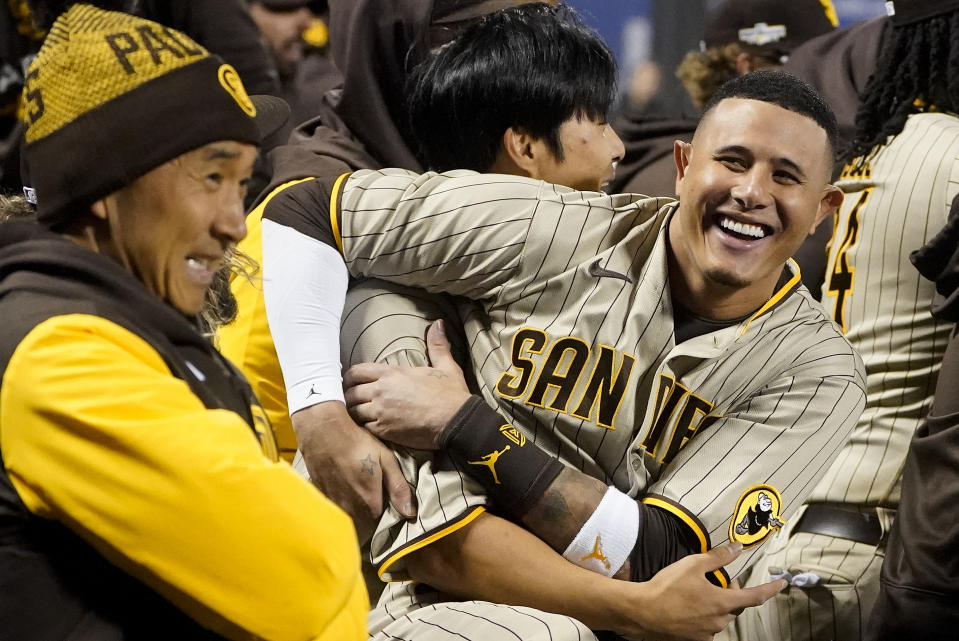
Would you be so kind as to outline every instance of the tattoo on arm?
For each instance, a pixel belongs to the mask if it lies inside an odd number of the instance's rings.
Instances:
[[[365,458],[360,461],[362,470],[371,477],[375,477],[375,462],[369,453]]]
[[[562,471],[537,504],[523,519],[524,525],[558,552],[562,554],[573,539],[598,506],[607,490],[607,486],[599,480],[567,467]],[[629,581],[631,574],[631,564],[629,558],[622,567],[613,578]]]
[[[607,489],[607,485],[601,481],[567,466],[556,478],[535,506],[523,516],[522,521],[525,527],[547,543],[555,550],[562,553],[573,539],[599,504]]]
[[[561,522],[570,517],[570,511],[567,503],[561,492],[551,489],[545,493],[541,503],[543,514],[543,521],[552,523]]]

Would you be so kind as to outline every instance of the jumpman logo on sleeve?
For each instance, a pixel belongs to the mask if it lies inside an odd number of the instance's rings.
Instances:
[[[482,457],[482,459],[478,461],[468,461],[466,462],[472,465],[482,465],[487,466],[492,474],[495,484],[500,484],[495,467],[496,462],[500,456],[510,449],[510,445],[507,445],[502,451],[495,451]]]

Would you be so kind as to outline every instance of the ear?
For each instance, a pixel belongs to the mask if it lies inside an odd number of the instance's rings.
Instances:
[[[820,201],[818,211],[814,222],[809,230],[809,234],[812,235],[820,224],[825,218],[830,217],[836,213],[844,200],[844,194],[840,189],[833,185],[827,185]]]
[[[502,139],[502,151],[506,159],[527,175],[534,178],[538,178],[538,151],[535,147],[535,141],[527,132],[521,129],[510,127],[504,133]]]
[[[674,140],[674,159],[677,170],[677,176],[675,184],[675,191],[677,195],[680,190],[680,185],[685,176],[691,159],[692,151],[692,144],[678,140]]]

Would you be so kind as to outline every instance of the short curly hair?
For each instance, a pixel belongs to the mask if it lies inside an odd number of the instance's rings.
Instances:
[[[727,81],[738,75],[735,64],[737,57],[746,50],[737,42],[708,48],[703,51],[692,51],[688,52],[676,70],[676,76],[681,82],[695,105],[700,108],[704,107],[719,88]]]

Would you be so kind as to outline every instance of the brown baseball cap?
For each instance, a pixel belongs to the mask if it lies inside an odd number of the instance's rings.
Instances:
[[[772,54],[785,55],[805,41],[834,29],[838,26],[838,19],[831,0],[726,0],[707,15],[704,32],[703,48],[738,43],[761,49]]]

